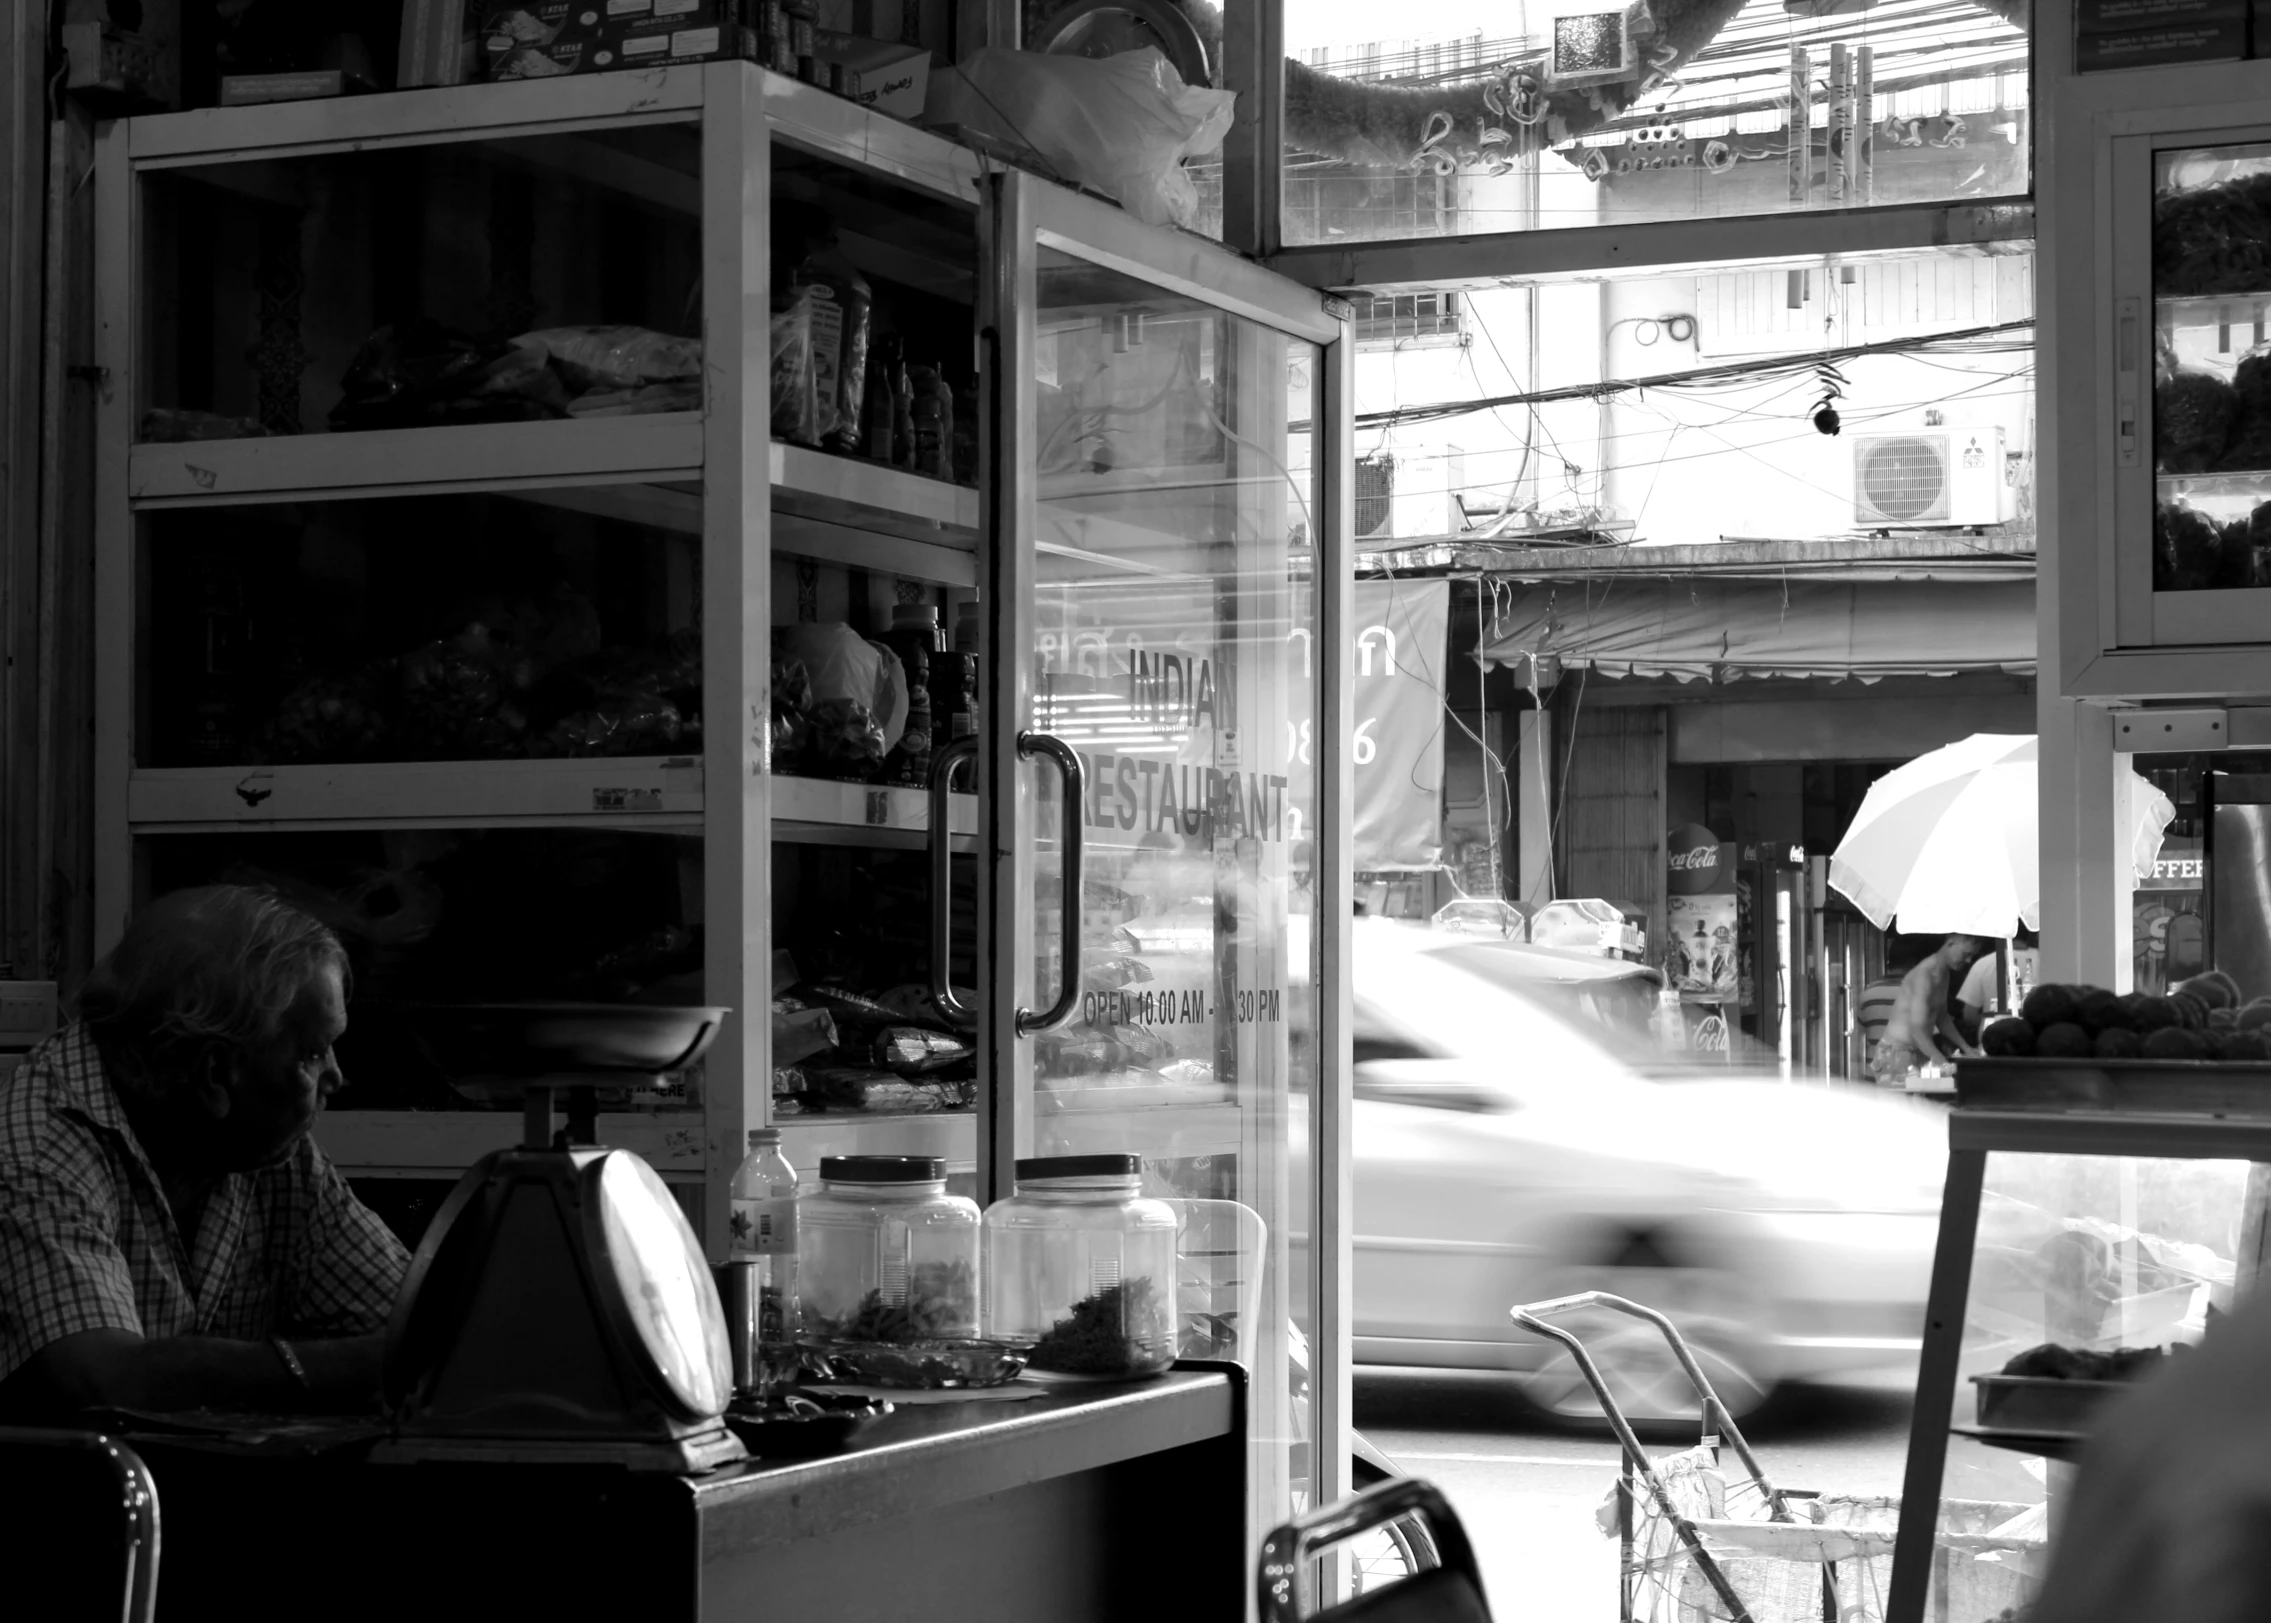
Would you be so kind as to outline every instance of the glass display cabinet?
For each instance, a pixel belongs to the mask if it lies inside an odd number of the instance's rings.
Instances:
[[[2271,265],[2259,220],[2271,194],[2271,127],[2262,114],[2271,63],[2233,62],[2060,76],[2049,87],[2057,162],[2046,165],[2041,266],[2048,314],[2042,447],[2050,494],[2044,532],[2059,535],[2058,557],[2044,569],[2059,599],[2059,690],[2072,696],[2187,697],[2271,691],[2271,378],[2265,321],[2271,316]]]
[[[341,1096],[317,1136],[373,1203],[413,1228],[469,1162],[522,1136],[514,1089],[456,1041],[468,1009],[567,1001],[730,1009],[700,1068],[598,1087],[582,1129],[648,1158],[722,1257],[729,1181],[751,1127],[771,1122],[808,1178],[825,1154],[937,1155],[957,1196],[1006,1195],[1016,1156],[1126,1152],[1182,1214],[1181,1352],[1241,1360],[1253,1374],[1249,1514],[1265,1527],[1305,1488],[1311,1431],[1345,1426],[1345,1405],[1305,1412],[1297,1373],[1316,1295],[1293,1278],[1341,1212],[1308,1183],[1345,1174],[1304,1137],[1340,1119],[1305,1107],[1341,1031],[1346,842],[1328,834],[1339,777],[1347,489],[1347,306],[1232,256],[750,63],[730,62],[123,119],[99,146],[99,358],[106,376],[98,458],[98,951],[151,894],[215,880],[273,884],[340,930],[357,972]]]
[[[2230,1064],[2178,1066],[2001,1059],[1962,1061],[1950,1124],[1951,1152],[1894,1560],[1888,1620],[1986,1623],[2034,1596],[2078,1456],[2103,1402],[2193,1343],[2261,1268],[2260,1214],[2270,1185],[2259,1162],[2271,1158],[2271,1110],[2263,1102],[2264,1067]]]

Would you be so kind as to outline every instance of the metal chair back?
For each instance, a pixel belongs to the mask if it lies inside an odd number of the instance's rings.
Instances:
[[[0,1426],[0,1562],[17,1597],[38,1596],[35,1614],[54,1623],[151,1623],[155,1613],[161,1527],[156,1486],[147,1466],[129,1446],[99,1433]]]
[[[1492,1623],[1479,1567],[1460,1520],[1436,1486],[1418,1478],[1397,1478],[1276,1528],[1264,1542],[1257,1577],[1260,1623]],[[1334,1546],[1405,1517],[1417,1517],[1426,1525],[1440,1565],[1316,1612],[1313,1577],[1318,1557]]]

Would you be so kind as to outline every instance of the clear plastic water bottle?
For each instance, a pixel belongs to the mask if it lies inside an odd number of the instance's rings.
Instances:
[[[797,1366],[795,1342],[798,1326],[798,1244],[797,1175],[782,1153],[780,1129],[766,1126],[748,1132],[749,1152],[730,1184],[731,1217],[727,1301],[737,1390],[763,1397],[792,1382]]]

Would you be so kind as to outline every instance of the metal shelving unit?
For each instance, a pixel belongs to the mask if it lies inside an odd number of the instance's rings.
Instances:
[[[700,841],[705,1000],[736,1010],[708,1060],[698,1107],[600,1116],[603,1137],[638,1150],[677,1185],[714,1245],[724,1233],[724,1185],[769,1100],[773,842],[914,847],[931,838],[920,790],[773,776],[764,726],[775,555],[968,591],[979,585],[980,492],[885,466],[770,440],[768,223],[775,186],[826,207],[825,174],[843,174],[864,249],[973,300],[979,261],[980,161],[964,149],[746,63],[726,63],[136,118],[106,126],[98,144],[99,348],[106,378],[98,455],[98,950],[117,936],[146,882],[146,843],[158,837],[414,830],[585,829],[692,836]],[[502,497],[695,540],[706,735],[688,753],[599,758],[190,766],[141,765],[145,639],[180,604],[153,600],[148,564],[158,522],[225,524],[248,510],[456,495]],[[161,189],[189,181],[268,210],[331,207],[345,235],[356,223],[330,193],[328,163],[459,163],[506,169],[563,209],[612,198],[690,222],[697,238],[703,409],[640,416],[391,428],[153,444],[137,434],[169,360],[159,333],[175,294],[152,273],[151,245],[168,226]],[[326,1114],[318,1138],[351,1176],[444,1179],[519,1134],[519,1116],[502,1112],[341,1109]],[[868,219],[896,194],[933,211],[906,245]],[[956,796],[953,839],[970,849],[976,797]],[[930,1128],[963,1141],[957,1160],[971,1157],[976,1133],[966,1115]],[[303,226],[302,256],[311,267],[342,248]]]

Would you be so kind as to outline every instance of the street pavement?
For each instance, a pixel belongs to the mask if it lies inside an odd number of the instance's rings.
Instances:
[[[1612,1439],[1549,1426],[1528,1414],[1501,1381],[1490,1377],[1365,1367],[1356,1372],[1355,1422],[1359,1430],[1410,1474],[1431,1479],[1446,1492],[1475,1544],[1496,1617],[1538,1623],[1616,1623],[1617,1543],[1597,1531],[1593,1514],[1617,1476],[1617,1449]],[[1899,1494],[1908,1436],[1910,1375],[1905,1372],[1859,1386],[1804,1389],[1780,1395],[1744,1431],[1770,1477],[1779,1485],[1834,1493]],[[1653,1451],[1670,1452],[1692,1444],[1693,1434],[1649,1439]]]

